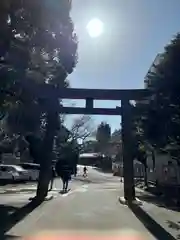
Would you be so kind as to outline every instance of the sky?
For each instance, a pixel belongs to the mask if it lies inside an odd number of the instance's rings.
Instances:
[[[78,53],[78,63],[73,73],[68,77],[72,87],[82,88],[131,89],[144,87],[144,78],[150,66],[158,53],[162,52],[164,47],[180,29],[180,13],[179,15],[180,4],[180,0],[72,0],[72,10],[71,14],[79,40]],[[104,23],[104,32],[100,37],[93,39],[87,34],[86,27],[89,21],[94,18],[98,18]],[[103,121],[108,122],[111,126],[112,131],[120,127],[120,116],[93,116],[94,123],[97,124]],[[102,101],[94,103],[96,107],[114,107],[121,104],[118,102]],[[76,106],[83,106],[81,102],[76,102]],[[70,122],[72,117],[68,116]]]

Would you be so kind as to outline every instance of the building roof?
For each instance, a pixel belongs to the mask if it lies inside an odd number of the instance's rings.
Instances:
[[[101,155],[102,154],[96,153],[82,153],[82,155],[81,153],[79,157],[82,158],[93,157],[91,158],[96,157],[97,157]]]

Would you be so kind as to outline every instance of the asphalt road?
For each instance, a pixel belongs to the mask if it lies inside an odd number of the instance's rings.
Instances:
[[[104,173],[97,169],[89,166],[88,169],[88,175],[85,179],[83,176],[83,166],[79,165],[78,168],[78,172],[76,177],[73,177],[72,175],[72,181],[70,181],[70,185],[75,184],[80,184],[80,182],[85,183],[96,183],[94,184],[111,182],[117,183],[119,182],[119,178],[115,177],[110,173]],[[25,183],[21,183],[1,184],[0,187],[0,195],[5,194],[15,193],[24,192],[32,192],[36,189],[37,185],[37,183],[35,182],[27,182]],[[60,179],[58,178],[57,177],[54,181],[53,189],[55,190],[59,190],[62,189],[62,183]]]
[[[147,225],[138,219],[136,215],[128,208],[120,204],[118,200],[118,196],[123,196],[123,185],[118,177],[114,177],[109,173],[104,173],[92,167],[88,167],[88,177],[83,179],[83,166],[79,166],[79,169],[77,177],[73,177],[70,186],[71,190],[66,194],[62,195],[58,193],[62,186],[60,179],[56,179],[54,185],[54,190],[50,193],[54,195],[54,199],[45,204],[42,209],[36,209],[33,214],[27,217],[14,226],[8,233],[9,236],[25,236],[32,232],[37,232],[45,230],[62,231],[84,231],[113,232],[115,233],[125,229],[129,229],[134,230],[143,234],[148,238],[144,239],[156,239],[147,230],[144,225]],[[9,188],[13,190],[0,195],[0,204],[6,203],[6,205],[18,207],[28,202],[28,198],[34,195],[36,187],[32,182],[28,184],[20,184],[4,186],[0,187],[1,190]],[[174,223],[178,223],[179,213],[175,212],[169,210],[145,201],[142,206],[148,214],[155,219],[154,224],[157,219],[160,225],[174,236],[178,236],[180,229],[173,230],[169,226],[171,219]],[[165,239],[172,239],[167,237]]]
[[[29,202],[29,198],[34,196],[36,192],[37,184],[36,182],[28,182],[26,183],[14,183],[10,184],[0,185],[0,204],[3,205],[9,205],[17,207],[20,207]],[[78,166],[78,173],[76,177],[72,177],[72,179],[69,184],[69,187],[73,190],[85,184],[89,185],[100,184],[114,183],[118,184],[119,183],[119,179],[117,177],[113,177],[112,174],[108,174],[98,171],[94,168],[90,167],[88,167],[88,177],[86,178],[83,177],[83,166]],[[53,191],[50,193],[55,196],[60,194],[59,193],[59,192],[62,188],[62,184],[61,179],[57,178],[54,180]]]
[[[83,177],[83,167],[80,165],[77,177],[73,178],[70,184],[71,191],[64,195],[58,194],[62,186],[59,179],[55,179],[54,189],[52,192],[54,195],[54,199],[45,204],[43,207],[34,211],[27,217],[14,226],[12,229],[7,232],[7,235],[12,237],[15,236],[26,236],[33,232],[33,233],[45,230],[58,231],[65,231],[69,233],[69,231],[97,231],[102,233],[111,231],[116,232],[123,229],[128,228],[141,232],[147,233],[141,222],[139,222],[131,211],[125,207],[120,205],[118,201],[118,197],[121,193],[123,189],[122,185],[117,177],[113,177],[112,174],[107,174],[90,167],[88,169],[88,176],[85,180]],[[18,192],[20,193],[13,193],[20,196],[25,194]],[[22,188],[20,185],[15,188]],[[7,193],[2,195],[8,195]]]
[[[114,177],[110,174],[101,172],[94,168],[88,167],[88,177],[83,179],[83,167],[80,165],[78,174],[70,183],[71,190],[66,194],[59,194],[59,189],[61,189],[61,182],[57,178],[55,182],[55,189],[52,191],[54,195],[54,199],[45,204],[43,207],[38,208],[31,214],[14,226],[11,230],[7,232],[8,236],[26,236],[30,233],[40,232],[45,230],[58,231],[64,231],[68,233],[71,231],[96,232],[103,234],[116,234],[120,231],[126,229],[131,229],[146,235],[148,239],[154,239],[148,232],[141,222],[138,220],[131,210],[119,203],[118,197],[123,194],[123,186],[118,177]]]

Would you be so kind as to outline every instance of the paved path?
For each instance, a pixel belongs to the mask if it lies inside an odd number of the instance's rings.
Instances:
[[[43,208],[37,209],[34,213],[18,224],[7,233],[10,235],[23,236],[27,235],[31,232],[38,232],[46,230],[57,231],[67,231],[65,232],[74,231],[95,231],[100,232],[106,234],[106,231],[116,233],[121,230],[126,229],[132,229],[142,233],[146,235],[148,239],[153,239],[147,231],[143,225],[135,216],[126,206],[122,206],[118,201],[118,196],[117,192],[107,191],[96,191],[94,192],[91,188],[87,191],[75,191],[67,195],[63,198],[56,198],[50,202],[46,204]]]
[[[114,177],[110,174],[101,173],[93,169],[89,169],[88,177],[84,182],[81,174],[71,183],[74,184],[72,190],[68,193],[63,195],[57,194],[54,199],[46,203],[35,210],[10,230],[7,234],[10,236],[26,236],[33,232],[38,232],[46,230],[57,231],[63,231],[98,232],[105,234],[112,232],[117,235],[119,231],[126,229],[132,229],[145,235],[149,240],[154,239],[139,220],[136,217],[129,208],[120,204],[118,200],[119,195],[123,195],[123,187],[118,178]]]
[[[160,198],[145,192],[138,189],[137,188],[136,193],[136,194],[139,198],[139,199],[143,201],[142,209],[158,224],[167,232],[171,234],[174,238],[175,239],[180,239],[180,213],[178,208],[173,205],[169,204],[166,204],[160,200]],[[168,239],[167,236],[166,239]]]
[[[56,180],[54,186],[55,188],[52,192],[54,199],[40,206],[9,230],[7,234],[12,237],[17,236],[25,236],[33,232],[37,232],[45,230],[62,231],[70,232],[71,231],[96,231],[103,233],[112,232],[116,233],[126,228],[133,229],[146,235],[147,239],[178,239],[180,232],[180,226],[179,222],[180,217],[178,212],[163,207],[159,205],[144,199],[142,208],[153,220],[145,223],[142,219],[138,220],[137,214],[135,214],[128,208],[120,204],[118,200],[118,197],[123,195],[123,186],[118,177],[113,177],[112,174],[103,173],[93,168],[88,168],[88,176],[85,180],[82,176],[83,167],[80,167],[79,175],[70,182],[71,191],[63,195],[59,194],[59,190],[61,189],[61,183],[59,179]],[[25,204],[28,200],[29,195],[33,195],[36,188],[29,185],[26,185],[35,189],[27,192],[15,191],[11,193],[1,195],[0,204],[3,201],[10,206],[20,207],[20,205]],[[156,235],[161,237],[154,238],[147,229],[151,230],[156,224]],[[137,195],[139,196],[145,192],[142,191],[138,190]],[[15,187],[18,188],[24,188],[23,184]],[[14,211],[10,207],[9,211]]]

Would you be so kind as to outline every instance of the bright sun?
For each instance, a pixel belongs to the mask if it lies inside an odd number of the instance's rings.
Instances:
[[[103,32],[103,22],[100,20],[95,18],[91,20],[90,20],[86,27],[88,32],[89,36],[93,38],[99,37]]]

